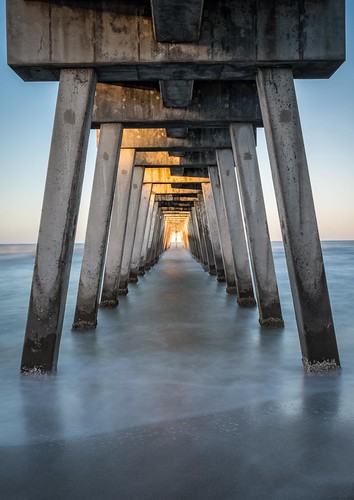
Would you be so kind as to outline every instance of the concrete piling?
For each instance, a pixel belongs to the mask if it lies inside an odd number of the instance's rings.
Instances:
[[[241,306],[255,306],[255,302],[250,268],[249,263],[247,248],[242,219],[242,215],[237,186],[235,172],[235,166],[231,149],[217,149],[216,153],[222,197],[225,209],[225,215],[228,221],[229,230],[232,246],[232,252],[234,263],[237,291],[237,303]]]
[[[114,194],[118,168],[118,161],[123,130],[121,124],[102,124],[100,131],[100,139],[97,156],[89,213],[85,241],[84,251],[81,269],[73,329],[79,329],[83,330],[94,328],[97,324],[97,314],[105,261]]]
[[[116,183],[109,240],[103,284],[101,301],[100,306],[111,308],[118,306],[118,295],[120,271],[123,252],[128,210],[134,163],[135,149],[122,149],[120,154],[117,179]]]
[[[264,202],[255,144],[253,128],[251,124],[232,124],[230,128],[231,138],[240,195],[243,211],[250,258],[259,313],[259,322],[261,326],[271,328],[283,326],[283,321],[277,284]]]
[[[63,322],[76,228],[87,149],[96,79],[96,73],[90,69],[66,69],[61,71],[46,182],[32,285],[28,316],[21,363],[21,371],[51,371],[56,369]]]
[[[227,293],[232,294],[236,294],[237,292],[236,278],[230,233],[227,219],[225,213],[225,207],[222,198],[220,181],[217,169],[213,168],[208,168],[215,209],[222,254],[223,264],[227,286]]]
[[[121,265],[118,290],[118,295],[126,295],[128,292],[128,283],[130,270],[130,266],[134,242],[137,226],[137,221],[144,174],[144,168],[135,166],[133,173],[131,190],[127,220],[127,225],[124,242],[124,246]]]
[[[137,282],[138,279],[140,263],[142,252],[143,243],[145,228],[147,224],[148,213],[152,187],[152,183],[147,183],[142,186],[141,198],[139,206],[139,211],[138,216],[135,236],[133,248],[130,269],[130,276],[129,281],[133,282]]]
[[[309,371],[340,368],[340,364],[328,291],[312,193],[292,73],[291,69],[259,69],[257,76],[257,83],[278,208],[285,251],[304,366]]]

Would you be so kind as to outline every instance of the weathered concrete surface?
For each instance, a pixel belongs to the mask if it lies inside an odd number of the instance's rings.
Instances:
[[[216,269],[214,255],[210,238],[210,233],[207,219],[203,195],[202,193],[198,195],[198,203],[196,203],[197,215],[199,212],[200,222],[201,236],[204,242],[207,260],[207,269],[210,275],[216,275]]]
[[[166,152],[137,152],[135,158],[135,166],[150,167],[154,168],[159,167],[166,168],[170,166],[180,166],[180,159],[177,157],[171,156]]]
[[[170,169],[168,168],[150,168],[145,170],[144,179],[144,183],[163,184],[180,183],[187,184],[191,183],[192,184],[205,182],[209,182],[209,179],[204,177],[193,177],[189,178],[185,176],[171,176]]]
[[[186,138],[188,134],[188,129],[186,128],[182,128],[168,127],[170,128],[166,128],[166,133],[167,137],[174,138]]]
[[[98,150],[89,211],[85,241],[84,253],[81,269],[73,329],[85,329],[94,328],[97,324],[97,313],[104,268],[111,215],[118,168],[118,161],[123,130],[121,124],[102,124],[101,129],[101,136]]]
[[[194,231],[195,236],[198,247],[199,260],[204,270],[207,270],[208,261],[206,252],[205,243],[201,230],[200,218],[198,208],[197,209],[198,203],[196,203],[194,208],[192,209],[191,214]]]
[[[292,73],[290,69],[275,69],[271,70],[260,70],[257,76],[257,81],[273,178],[294,304],[304,365],[307,370],[314,371],[324,369],[338,368],[340,364],[322,255],[307,163]]]
[[[141,197],[137,222],[136,231],[131,261],[130,270],[130,280],[133,282],[137,282],[138,278],[141,257],[143,244],[144,235],[147,224],[147,220],[149,207],[149,203],[151,195],[152,188],[152,184],[145,183],[142,187]]]
[[[192,80],[166,80],[164,81],[160,81],[160,91],[163,102],[165,107],[180,108],[188,107],[192,101],[194,81]]]
[[[155,194],[152,190],[149,202],[148,212],[146,224],[144,234],[143,242],[140,259],[139,266],[139,275],[145,274],[145,265],[147,260],[148,246],[149,242],[149,238],[151,230],[153,217],[156,203],[155,202]]]
[[[256,304],[254,297],[252,281],[245,235],[242,219],[242,215],[236,179],[232,150],[223,149],[225,150],[216,150],[216,154],[218,166],[222,197],[225,209],[225,216],[227,220],[230,234],[236,281],[237,291],[237,301],[240,306],[252,306]]]
[[[262,122],[261,118],[258,98],[254,82],[237,81],[239,82],[200,82],[194,92],[191,104],[187,109],[164,108],[159,91],[140,89],[99,83],[96,88],[92,125],[96,127],[105,122],[116,122],[123,123],[126,128],[186,127],[204,128],[211,127],[223,127],[232,122],[250,122],[261,127]]]
[[[189,0],[151,0],[152,17],[155,40],[158,42],[175,42],[180,43],[197,42],[200,35],[200,30],[204,0],[196,0],[192,2]]]
[[[123,135],[122,148],[135,149],[137,152],[142,151],[168,151],[172,153],[176,150],[191,151],[212,151],[216,148],[231,148],[231,142],[228,128],[208,129],[189,129],[188,134],[186,138],[172,138],[167,136],[165,128],[154,128],[154,130],[141,128],[139,129],[124,129]]]
[[[50,371],[56,369],[65,307],[81,192],[89,134],[92,106],[96,77],[92,70],[84,69],[62,70],[60,79],[45,189],[29,308],[21,365],[21,371]]]
[[[153,253],[156,235],[157,230],[159,225],[159,216],[160,218],[158,203],[155,202],[153,208],[152,213],[151,224],[147,242],[146,255],[144,266],[144,268],[147,272],[154,264],[153,259]]]
[[[135,151],[126,149],[120,152],[118,172],[112,215],[104,278],[101,301],[101,307],[105,307],[112,308],[118,306],[118,292],[119,280],[124,241],[127,222],[127,217],[134,164]]]
[[[127,219],[127,226],[124,241],[124,246],[121,264],[120,274],[119,278],[118,295],[126,295],[128,292],[128,283],[130,268],[130,264],[132,255],[133,247],[137,226],[137,221],[140,201],[143,183],[144,171],[144,167],[134,167],[129,204]]]
[[[24,80],[58,80],[60,68],[74,65],[95,68],[99,81],[105,82],[174,80],[253,79],[257,67],[272,66],[285,63],[294,68],[295,78],[328,78],[345,59],[345,0],[307,1],[267,0],[260,2],[253,0],[221,0],[209,3],[204,10],[199,41],[192,44],[185,43],[181,44],[159,43],[154,40],[150,10],[146,4],[105,2],[97,6],[97,2],[83,4],[79,3],[46,1],[7,0],[8,63]]]
[[[201,192],[201,188],[195,189],[194,187],[192,188],[177,188],[173,187],[172,188],[173,184],[153,184],[152,192],[155,194],[183,194],[181,195],[190,194],[197,194]],[[191,186],[195,186],[192,183]],[[200,183],[199,186],[201,186]]]
[[[135,159],[135,166],[142,166],[148,168],[154,168],[158,167],[163,168],[169,168],[172,166],[187,166],[190,168],[197,168],[209,166],[216,166],[216,162],[215,153],[211,151],[207,151],[188,153],[184,153],[183,157],[174,156],[165,151],[155,152],[147,151],[149,152],[137,152]]]
[[[232,247],[229,226],[225,211],[225,208],[222,197],[220,180],[217,169],[209,168],[209,174],[213,197],[218,228],[223,260],[223,264],[227,286],[227,292],[230,294],[236,294],[237,290],[236,279]]]
[[[202,188],[207,220],[213,252],[216,271],[218,281],[222,282],[225,281],[225,274],[223,264],[221,247],[217,221],[215,209],[215,205],[213,199],[211,184],[209,183],[203,183]]]
[[[259,321],[262,326],[270,328],[283,326],[283,321],[273,259],[262,188],[252,125],[248,124],[232,124],[230,128],[237,177],[244,217],[245,226],[256,294],[259,313]]]

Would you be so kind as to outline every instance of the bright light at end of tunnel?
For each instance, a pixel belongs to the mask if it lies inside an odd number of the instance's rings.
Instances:
[[[178,232],[174,231],[173,231],[171,235],[171,239],[170,244],[172,245],[173,243],[177,244],[182,242],[181,236],[181,232],[179,230]]]

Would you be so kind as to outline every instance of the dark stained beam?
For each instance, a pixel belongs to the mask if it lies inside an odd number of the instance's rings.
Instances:
[[[162,97],[163,103],[165,107],[176,108],[185,108],[189,106],[191,102],[193,93],[194,80],[167,80],[165,81],[160,81],[160,92]]]
[[[166,129],[166,136],[170,138],[186,138],[188,134],[188,129],[186,128],[174,128],[170,127]]]
[[[194,93],[191,105],[186,109],[180,109],[164,108],[159,91],[138,89],[106,84],[98,84],[96,90],[92,124],[95,129],[102,123],[109,123],[116,122],[121,123],[127,128],[189,127],[199,128],[226,127],[231,123],[238,122],[247,122],[258,126],[262,125],[258,96],[256,91],[255,82],[249,81],[238,81],[236,82],[199,82],[198,91]]]
[[[203,6],[204,0],[151,0],[151,5],[153,22],[154,36],[157,42],[181,43],[194,42],[198,41],[200,34],[200,29],[203,10]]]

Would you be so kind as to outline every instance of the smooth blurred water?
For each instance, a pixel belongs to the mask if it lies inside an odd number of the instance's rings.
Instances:
[[[75,250],[57,374],[53,376],[19,376],[19,367],[34,259],[34,246],[0,246],[0,352],[1,360],[0,453],[3,458],[0,473],[0,498],[177,498],[354,499],[354,479],[352,467],[354,456],[354,306],[354,242],[323,242],[323,251],[342,366],[340,374],[305,375],[303,369],[282,244],[273,243],[274,255],[285,325],[283,330],[261,330],[256,309],[237,308],[234,297],[225,294],[225,286],[209,275],[182,249],[170,249],[155,267],[130,288],[129,296],[121,298],[117,310],[100,310],[98,328],[93,332],[80,333],[71,331],[82,252],[82,245]],[[35,481],[35,474],[42,476],[42,487]],[[51,486],[43,496],[43,485]]]

